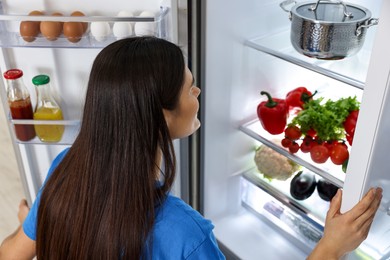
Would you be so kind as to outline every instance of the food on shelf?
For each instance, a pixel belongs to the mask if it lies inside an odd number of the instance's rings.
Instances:
[[[345,130],[343,124],[351,111],[358,110],[360,105],[355,96],[346,98],[341,98],[335,101],[331,100],[324,102],[324,98],[313,99],[304,104],[304,108],[294,117],[289,125],[293,125],[298,126],[304,135],[308,135],[309,130],[315,130],[317,139],[321,141],[334,140],[339,140],[345,138]]]
[[[352,110],[345,120],[343,124],[346,134],[346,138],[349,144],[352,145],[352,143],[355,131],[357,121],[359,113],[359,110]]]
[[[22,21],[20,24],[20,34],[25,41],[30,42],[34,41],[40,32],[40,21]],[[40,11],[34,10],[29,13],[30,16],[37,16],[42,15],[44,14]]]
[[[83,34],[83,27],[81,23],[79,22],[65,22],[63,27],[63,31],[65,36],[70,42],[75,43],[80,41]]]
[[[291,177],[294,173],[300,169],[300,167],[298,164],[279,153],[268,147],[264,145],[262,145],[256,150],[254,159],[258,170],[267,178],[281,180],[285,180]]]
[[[134,31],[137,36],[144,36],[148,35],[151,36],[155,35],[156,31],[156,26],[155,22],[136,22],[134,26]],[[150,11],[144,11],[140,13],[139,17],[154,17],[155,15],[155,13]]]
[[[63,115],[61,109],[55,100],[51,93],[50,86],[50,77],[46,75],[38,75],[31,79],[36,88],[37,94],[37,106],[33,116],[35,120],[63,120]],[[37,135],[42,142],[57,142],[61,140],[64,130],[64,125],[42,124],[35,124],[35,130]]]
[[[330,156],[328,147],[321,143],[322,144],[317,144],[312,147],[310,151],[310,156],[313,161],[317,163],[324,163],[328,160],[329,156]]]
[[[51,41],[55,41],[61,34],[63,30],[63,22],[55,21],[42,21],[40,24],[40,30],[43,36],[45,36],[47,40]],[[53,16],[62,16],[62,14],[57,12],[56,12],[51,15]]]
[[[85,16],[85,14],[83,12],[79,11],[75,11],[71,13],[71,16]],[[83,29],[83,33],[85,33],[87,31],[88,27],[88,23],[86,22],[81,22]]]
[[[100,42],[105,41],[110,34],[111,34],[111,30],[110,26],[108,22],[92,22],[90,28],[92,36],[94,36],[95,39]]]
[[[331,183],[323,179],[321,179],[317,181],[317,190],[319,197],[326,201],[331,201],[331,200],[335,195],[337,193],[338,187]]]
[[[83,22],[64,22],[63,27],[63,32],[65,36],[70,42],[75,43],[80,41],[82,37],[82,36],[86,31],[88,26],[87,23]],[[71,14],[71,16],[84,16],[83,12],[77,11],[76,11]]]
[[[335,101],[331,100],[325,100],[322,98],[313,99],[314,94],[303,87],[299,87],[289,92],[286,96],[286,103],[290,109],[292,118],[290,122],[284,130],[284,137],[281,141],[281,145],[286,148],[292,153],[297,153],[299,150],[304,153],[309,153],[312,160],[317,163],[325,163],[329,158],[336,165],[342,165],[349,157],[348,147],[346,141],[351,145],[355,130],[360,104],[355,97],[351,97],[341,98]],[[264,129],[270,132],[264,124],[262,123]]]
[[[5,71],[3,76],[6,80],[7,84],[7,99],[10,109],[11,117],[14,119],[33,119],[33,111],[29,92],[23,81],[23,71],[18,69],[12,69]],[[21,141],[28,141],[34,138],[36,135],[33,125],[14,124],[15,134],[17,139]]]
[[[113,26],[113,32],[114,36],[118,39],[120,39],[131,36],[133,34],[132,23],[130,22],[115,22]],[[125,11],[121,11],[116,15],[119,17],[133,17],[134,15],[133,13]]]
[[[333,145],[330,150],[330,158],[332,162],[336,165],[342,165],[348,158],[349,160],[349,152],[347,147],[345,143],[337,143]]]
[[[285,100],[276,98],[272,98],[268,92],[262,91],[259,93],[262,95],[266,95],[268,99],[267,101],[262,101],[257,107],[257,114],[260,121],[264,129],[271,134],[275,135],[283,133],[287,123],[288,112],[288,108]]]
[[[290,193],[292,197],[298,200],[304,200],[308,198],[313,194],[317,184],[315,176],[313,173],[300,171],[299,173],[294,176],[290,183]]]
[[[308,88],[301,86],[287,93],[286,98],[286,102],[289,108],[289,109],[298,108],[303,109],[303,105],[307,102],[312,99],[315,94],[318,92],[316,91],[313,93],[306,89]]]

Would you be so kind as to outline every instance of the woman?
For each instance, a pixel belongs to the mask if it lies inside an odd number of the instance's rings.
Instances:
[[[118,41],[104,48],[95,59],[90,75],[82,124],[80,133],[71,148],[61,153],[54,161],[44,186],[21,228],[3,242],[0,252],[0,259],[30,259],[36,254],[38,259],[224,259],[212,232],[213,225],[179,199],[168,195],[175,177],[175,156],[172,140],[190,135],[199,128],[201,122],[197,119],[199,88],[193,85],[192,74],[185,65],[181,49],[165,40],[150,37],[136,37]],[[381,198],[381,189],[372,189],[356,207],[346,214],[340,214],[341,192],[333,199],[327,218],[325,235],[310,257],[314,259],[338,257],[355,248],[365,239]],[[26,210],[26,204],[21,204],[21,216]],[[357,225],[363,232],[355,232]],[[344,229],[344,234],[338,234],[339,229]],[[159,169],[162,163],[165,169]]]

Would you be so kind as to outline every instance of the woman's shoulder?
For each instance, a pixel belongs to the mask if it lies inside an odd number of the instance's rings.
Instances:
[[[199,212],[195,210],[181,199],[172,195],[168,195],[165,201],[162,206],[158,211],[156,219],[156,225],[160,225],[164,226],[174,224],[178,230],[184,230],[180,227],[185,227],[186,232],[199,232],[207,235],[214,227],[210,220],[205,219]]]
[[[214,227],[210,220],[205,219],[202,215],[180,199],[169,194],[164,203],[158,211],[154,228],[153,245],[153,249],[154,259],[225,259],[219,249],[212,231]]]

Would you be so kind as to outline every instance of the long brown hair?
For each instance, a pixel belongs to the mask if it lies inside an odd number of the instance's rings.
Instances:
[[[177,104],[184,80],[185,65],[182,52],[179,47],[167,41],[152,37],[136,37],[116,41],[105,48],[97,55],[91,70],[80,133],[67,154],[47,182],[43,191],[38,212],[37,247],[37,259],[138,259],[146,257],[145,251],[151,247],[156,207],[162,203],[171,187],[175,176],[175,156],[172,142],[162,109],[174,109]],[[164,167],[161,184],[157,184],[160,172],[157,158],[162,155]]]

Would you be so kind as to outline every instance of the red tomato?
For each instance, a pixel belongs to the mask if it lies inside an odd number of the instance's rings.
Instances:
[[[342,165],[346,159],[347,160],[349,157],[349,152],[345,144],[335,144],[330,153],[330,158],[332,162],[336,165]]]
[[[298,144],[299,143],[293,142],[292,143],[289,148],[290,153],[294,153],[298,152],[298,151],[300,147]]]
[[[310,152],[311,149],[314,143],[311,137],[310,136],[306,136],[303,140],[300,146],[300,148],[303,153],[307,153]]]
[[[290,126],[286,128],[284,132],[285,132],[285,137],[291,140],[298,140],[301,136],[302,134],[300,130],[297,126]]]
[[[283,147],[288,148],[291,146],[292,142],[290,139],[286,138],[285,138],[281,140],[281,143]]]
[[[316,145],[312,147],[310,151],[310,155],[312,160],[317,163],[325,163],[329,157],[329,152],[328,148],[323,145]]]

